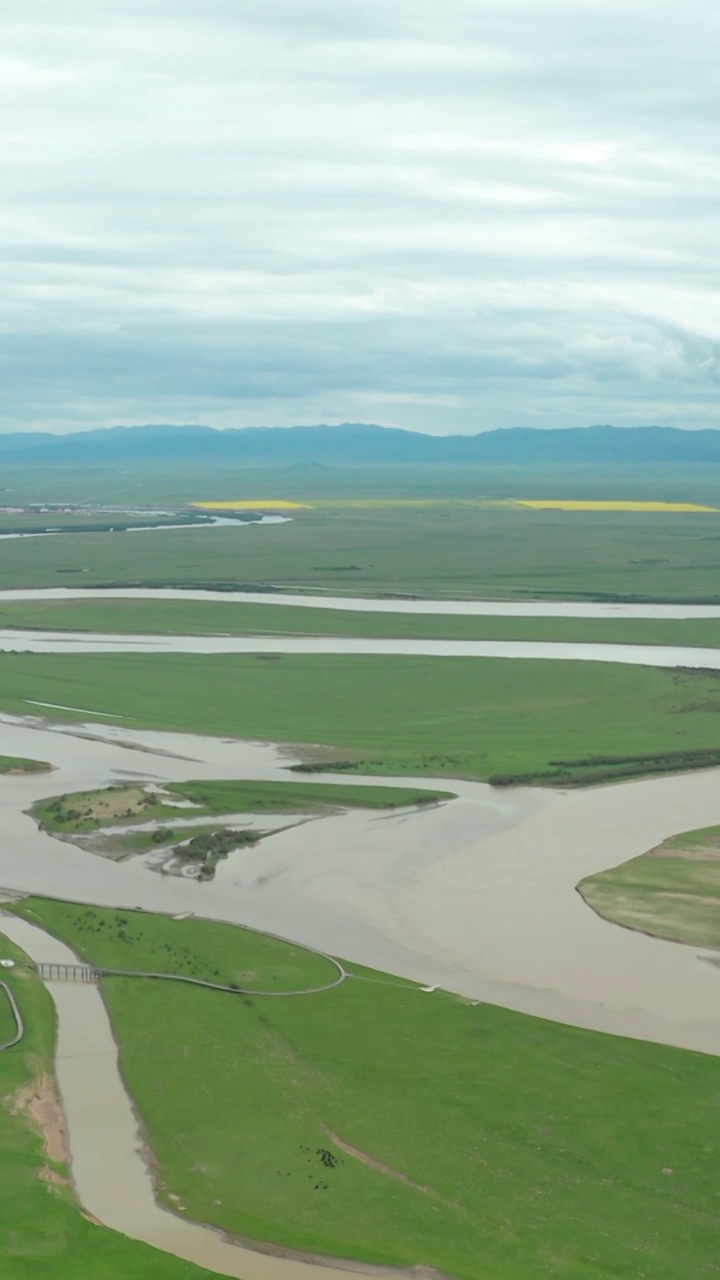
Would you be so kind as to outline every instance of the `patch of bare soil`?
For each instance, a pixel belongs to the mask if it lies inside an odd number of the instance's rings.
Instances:
[[[655,896],[662,898],[667,898],[679,901],[703,905],[720,905],[720,897],[701,895],[688,892],[665,890],[655,890]]]
[[[673,858],[691,861],[705,861],[709,860],[720,861],[720,844],[695,845],[687,847],[673,847],[668,844],[663,844],[651,850],[646,856],[661,858]]]
[[[55,1187],[71,1187],[70,1179],[63,1177],[55,1171],[44,1165],[39,1171],[38,1176],[41,1180]]]
[[[147,804],[147,793],[141,788],[113,787],[90,798],[78,797],[77,805],[81,804],[89,809],[93,818],[100,819],[122,817],[129,813],[135,815],[142,813]]]
[[[56,1091],[54,1077],[48,1073],[42,1073],[36,1079],[20,1088],[9,1100],[10,1111],[15,1115],[24,1114],[43,1139],[45,1154],[55,1163],[70,1164],[70,1155],[65,1116]]]

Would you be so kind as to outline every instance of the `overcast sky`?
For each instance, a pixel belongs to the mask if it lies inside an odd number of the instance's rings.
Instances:
[[[372,421],[444,433],[514,425],[567,426],[596,422],[716,425],[720,366],[720,15],[714,0],[336,0],[5,0],[0,28],[0,257],[1,429],[82,427],[141,422],[265,423]]]

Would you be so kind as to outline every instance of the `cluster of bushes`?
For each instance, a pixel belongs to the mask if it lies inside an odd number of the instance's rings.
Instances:
[[[499,787],[544,785],[561,786],[588,785],[630,777],[713,767],[720,764],[720,748],[699,749],[631,756],[595,756],[569,761],[550,761],[551,769],[526,773],[493,775],[489,779],[490,786]]]
[[[51,815],[54,821],[59,824],[65,824],[69,822],[75,822],[80,820],[87,816],[91,811],[81,811],[75,808],[64,809],[63,798],[57,798],[45,806],[46,814]]]
[[[159,845],[165,844],[175,839],[175,832],[169,828],[162,827],[155,830],[152,835],[152,843]]]
[[[182,860],[200,864],[198,878],[206,881],[213,877],[217,863],[226,857],[231,850],[241,847],[256,844],[261,836],[252,830],[238,830],[223,828],[215,831],[198,834],[176,851]]]

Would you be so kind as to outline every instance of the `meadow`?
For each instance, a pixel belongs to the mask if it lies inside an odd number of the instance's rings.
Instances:
[[[600,781],[609,776],[625,776],[716,763],[719,749],[720,680],[716,673],[587,662],[498,659],[299,655],[222,655],[132,654],[52,655],[0,654],[0,708],[13,713],[37,715],[39,710],[29,699],[83,710],[52,710],[53,720],[83,722],[106,717],[129,733],[135,728],[203,733],[311,746],[306,759],[323,762],[317,747],[327,747],[327,761],[340,760],[361,773],[488,778],[552,773],[553,784]],[[601,760],[608,757],[621,762],[611,766]]]
[[[208,1280],[211,1273],[89,1222],[81,1212],[69,1188],[67,1167],[44,1153],[42,1140],[22,1111],[13,1115],[12,1099],[43,1073],[51,1072],[54,1035],[54,1013],[52,1003],[41,982],[27,969],[3,971],[3,978],[13,990],[25,1022],[25,1038],[17,1047],[0,1053],[0,1215],[2,1226],[2,1276],[9,1280],[129,1280]],[[0,953],[22,964],[23,954],[2,935],[2,921],[0,917]],[[12,1024],[4,997],[0,1009],[0,1044],[5,1040]],[[56,1180],[55,1184],[46,1180],[49,1172]]]
[[[102,987],[121,1048],[122,1073],[143,1118],[158,1165],[159,1199],[181,1196],[189,1217],[282,1247],[407,1267],[424,1264],[460,1280],[597,1280],[611,1276],[660,1280],[717,1275],[717,1167],[720,1145],[715,1122],[720,1063],[709,1056],[583,1031],[467,1001],[352,967],[353,977],[325,994],[268,1000],[108,977]],[[128,968],[184,963],[188,972],[209,977],[234,965],[263,982],[292,966],[297,985],[311,985],[321,960],[296,952],[284,962],[278,942],[228,926],[82,907],[34,898],[16,909],[69,943],[90,963]]]
[[[720,827],[710,827],[680,834],[666,840],[659,847],[616,867],[583,880],[578,887],[581,897],[602,917],[625,927],[677,942],[720,950]]]
[[[720,506],[720,479],[705,468],[551,468],[528,471],[512,468],[397,468],[344,470],[301,468],[270,471],[249,468],[208,473],[153,469],[109,475],[102,472],[8,472],[4,478],[8,504],[43,499],[187,505],[196,502],[280,499],[312,505],[287,523],[263,527],[196,529],[141,533],[65,533],[51,537],[8,540],[3,546],[0,588],[106,584],[280,586],[288,589],[362,595],[393,593],[447,597],[720,601],[717,570],[720,514],[716,512],[558,511],[485,504],[499,499],[644,500]]]

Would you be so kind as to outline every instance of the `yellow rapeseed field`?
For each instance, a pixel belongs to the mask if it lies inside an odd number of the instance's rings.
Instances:
[[[535,509],[556,509],[565,511],[658,512],[718,512],[718,508],[698,504],[643,501],[632,501],[610,500],[606,501],[584,500],[516,500],[509,504]]]
[[[310,504],[300,503],[284,500],[269,500],[265,501],[255,500],[246,500],[244,501],[222,501],[196,502],[188,504],[193,508],[205,510],[259,510],[263,511],[278,510],[296,510],[309,508]]]

